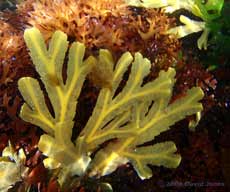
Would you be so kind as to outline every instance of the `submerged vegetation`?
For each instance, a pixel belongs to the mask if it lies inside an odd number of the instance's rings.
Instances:
[[[86,0],[33,0],[17,1],[17,5],[9,0],[0,5],[3,10],[0,14],[0,125],[0,169],[0,191],[40,191],[44,192],[55,191],[117,191],[121,192],[132,191],[159,191],[171,190],[166,184],[168,181],[195,182],[225,181],[222,186],[216,186],[223,190],[227,189],[228,181],[227,154],[229,122],[227,117],[229,113],[229,90],[228,71],[229,61],[228,50],[230,45],[229,38],[229,2],[210,0],[204,2],[197,0],[178,1],[138,0],[102,0],[98,1]],[[179,191],[190,189],[196,192],[196,188],[182,185],[182,187],[172,186],[172,190]],[[191,33],[203,31],[197,42],[197,37]],[[212,190],[213,185],[201,188],[205,190]],[[9,5],[12,11],[4,9],[4,5]],[[190,34],[188,38],[179,39]]]
[[[54,118],[50,113],[39,85],[38,81],[30,77],[24,77],[19,80],[18,85],[21,93],[26,102],[22,107],[20,115],[24,120],[32,123],[38,126],[44,130],[47,134],[42,135],[38,143],[38,147],[41,152],[48,157],[44,161],[45,168],[54,169],[60,169],[57,176],[60,186],[70,186],[64,183],[68,181],[75,175],[81,176],[87,174],[90,176],[104,176],[114,171],[119,166],[128,162],[132,163],[140,178],[144,179],[152,176],[151,171],[146,164],[163,165],[167,167],[176,168],[180,162],[180,156],[175,154],[176,148],[174,142],[165,142],[153,145],[138,147],[140,145],[152,140],[162,132],[167,130],[172,125],[186,116],[202,111],[202,106],[197,102],[203,98],[203,94],[200,88],[194,88],[188,91],[184,97],[169,104],[175,79],[175,69],[169,68],[167,72],[160,72],[159,77],[155,80],[142,85],[144,77],[150,72],[150,61],[145,58],[139,53],[135,53],[134,61],[129,52],[124,53],[115,65],[111,53],[107,50],[100,49],[98,59],[90,56],[83,61],[85,49],[84,45],[80,43],[73,43],[69,50],[69,59],[66,72],[68,76],[64,82],[62,75],[63,63],[68,44],[66,35],[59,31],[55,32],[51,40],[48,51],[45,47],[45,43],[40,33],[36,28],[25,30],[24,36],[36,69],[39,74],[48,94],[54,113]],[[109,73],[109,86],[103,86],[99,94],[97,102],[91,116],[80,134],[74,143],[71,140],[77,101],[86,75],[88,74],[93,65],[100,65],[102,73]],[[132,62],[130,75],[124,88],[119,93],[115,95],[116,91],[125,72]],[[98,147],[107,141],[107,145],[101,149]],[[90,154],[94,153],[98,151],[92,160]],[[111,139],[116,139],[116,141],[111,141]]]
[[[168,34],[176,34],[180,38],[188,35],[195,32],[203,31],[202,36],[197,40],[197,45],[199,49],[207,49],[208,39],[210,33],[213,32],[213,25],[217,25],[216,19],[218,19],[221,15],[221,11],[224,4],[224,0],[207,0],[205,3],[200,0],[186,0],[182,1],[172,0],[167,1],[159,0],[125,0],[129,5],[150,8],[158,8],[163,7],[167,13],[172,13],[180,9],[184,9],[189,11],[197,17],[201,18],[204,21],[196,21],[189,18],[183,15],[180,16],[180,21],[183,25],[168,30]]]

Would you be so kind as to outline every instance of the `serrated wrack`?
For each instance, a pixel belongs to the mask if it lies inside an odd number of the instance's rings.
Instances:
[[[67,65],[67,77],[65,82],[63,82],[62,71],[64,59],[68,44],[66,35],[59,31],[55,32],[51,40],[48,51],[46,48],[45,43],[40,33],[35,27],[27,30],[24,35],[28,48],[30,49],[31,57],[45,87],[54,110],[54,118],[50,113],[45,103],[43,92],[37,80],[29,77],[21,78],[18,83],[21,94],[26,102],[22,107],[20,115],[23,119],[41,127],[47,133],[41,136],[38,147],[48,158],[44,160],[45,166],[50,169],[60,169],[58,177],[59,183],[62,185],[67,178],[77,175],[103,176],[112,172],[120,165],[130,162],[134,167],[141,179],[149,178],[152,174],[147,164],[162,165],[171,168],[177,167],[180,162],[181,157],[176,153],[176,145],[172,142],[167,142],[156,144],[152,146],[139,146],[149,141],[151,141],[162,132],[167,131],[173,124],[189,115],[202,111],[202,105],[198,102],[203,98],[203,93],[201,89],[197,87],[190,89],[184,97],[170,103],[175,82],[175,71],[172,67],[165,71],[161,71],[158,77],[153,81],[143,84],[143,80],[150,72],[151,63],[138,52],[133,57],[130,52],[125,52],[115,64],[111,53],[107,50],[101,49],[97,58],[91,56],[84,60],[84,54],[85,48],[83,44],[79,43],[73,43],[69,50],[69,57]],[[81,90],[85,77],[93,66],[95,67],[91,74],[95,72],[97,77],[101,73],[99,84],[101,88],[97,101],[91,116],[82,131],[77,138],[75,142],[72,142],[72,131],[76,110],[77,100]],[[128,79],[121,91],[117,92],[124,74],[128,69],[131,65],[131,71]],[[94,158],[90,157],[93,152]]]

